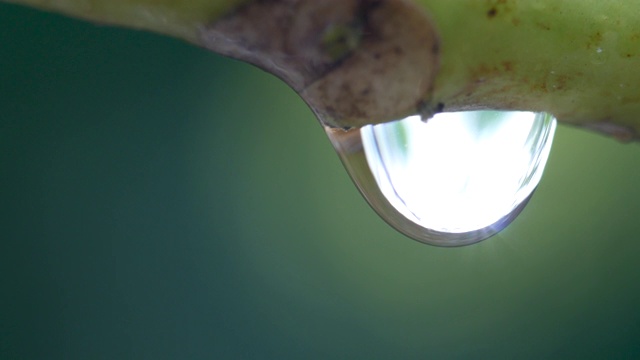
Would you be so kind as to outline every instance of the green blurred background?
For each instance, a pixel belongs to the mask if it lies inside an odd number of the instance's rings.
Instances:
[[[379,219],[356,191],[316,120],[300,99],[280,81],[252,67],[173,40],[150,34],[102,27],[0,3],[0,359],[69,359],[466,358],[603,358],[640,356],[640,148],[560,126],[543,182],[528,207],[509,229],[488,241],[464,248],[444,249],[423,245],[401,236]]]

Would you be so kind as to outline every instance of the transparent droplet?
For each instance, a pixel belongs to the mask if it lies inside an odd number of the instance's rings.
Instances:
[[[428,244],[443,246],[461,246],[481,241],[504,229],[523,209],[540,181],[549,153],[557,121],[550,114],[512,111],[468,111],[440,113],[424,122],[419,116],[412,116],[398,121],[348,130],[325,127],[326,131],[347,170],[362,194],[377,213],[392,226],[409,237]]]

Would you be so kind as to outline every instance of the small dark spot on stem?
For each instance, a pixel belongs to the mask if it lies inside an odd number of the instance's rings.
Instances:
[[[495,7],[492,7],[489,11],[488,9],[487,16],[488,18],[492,18],[496,16],[498,11]]]
[[[536,21],[535,24],[540,29],[548,31],[551,30],[551,26],[547,24],[542,22]]]
[[[442,112],[444,108],[444,103],[440,102],[434,105],[426,101],[420,101],[417,105],[417,111],[423,121],[425,122],[436,114]]]
[[[432,53],[434,54],[438,54],[440,50],[440,48],[439,43],[435,43],[432,48]]]

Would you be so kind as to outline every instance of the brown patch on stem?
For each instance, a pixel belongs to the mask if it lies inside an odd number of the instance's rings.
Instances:
[[[201,30],[201,38],[206,47],[218,53],[252,63],[281,78],[302,96],[323,123],[334,127],[355,126],[388,121],[414,111],[430,95],[439,61],[439,45],[436,33],[431,21],[421,8],[406,0],[254,0],[214,23]],[[349,39],[349,45],[345,47],[345,39]]]
[[[215,52],[251,63],[281,78],[295,90],[299,91],[329,71],[331,67],[336,65],[324,41],[326,32],[340,25],[355,32],[360,32],[359,1],[256,0],[249,2],[207,27],[201,30],[201,37],[204,45]]]
[[[587,129],[611,136],[612,137],[621,142],[629,142],[633,140],[637,140],[639,138],[638,135],[634,129],[621,125],[606,121],[601,121],[599,122],[586,123],[581,126]]]

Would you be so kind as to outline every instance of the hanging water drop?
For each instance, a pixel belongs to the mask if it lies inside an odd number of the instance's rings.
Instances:
[[[467,111],[461,112],[439,113],[424,123],[419,116],[412,116],[398,121],[347,130],[326,127],[326,131],[347,170],[360,191],[375,211],[392,226],[409,237],[428,244],[443,246],[461,246],[481,241],[499,232],[515,219],[525,206],[539,183],[548,157],[557,121],[550,114],[512,111]]]

